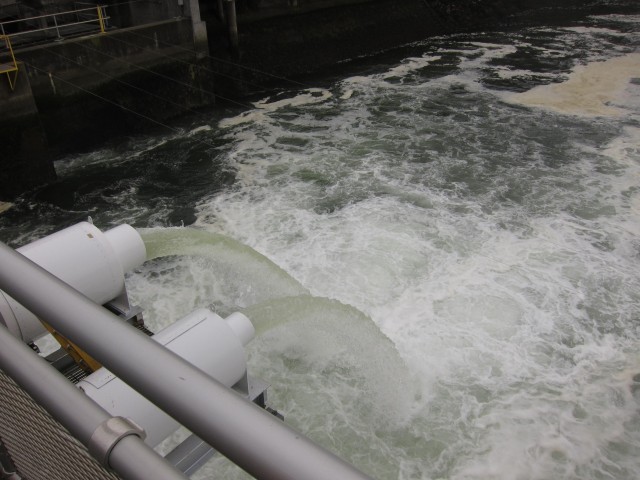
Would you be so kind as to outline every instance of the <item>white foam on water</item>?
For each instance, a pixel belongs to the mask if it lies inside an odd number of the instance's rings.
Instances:
[[[310,104],[319,103],[331,98],[332,94],[327,90],[316,88],[309,88],[305,92],[291,98],[287,98],[279,100],[272,101],[268,98],[254,103],[256,107],[270,112],[275,111],[284,107],[308,105]]]
[[[271,383],[272,406],[284,412],[288,422],[380,479],[446,478],[451,479],[632,479],[640,469],[640,422],[634,377],[640,370],[638,315],[640,308],[640,216],[640,132],[628,107],[615,117],[552,116],[543,111],[513,107],[498,101],[503,94],[481,86],[485,72],[530,72],[507,64],[515,46],[475,41],[463,50],[457,71],[419,81],[420,56],[372,75],[351,77],[335,85],[344,98],[307,105],[294,116],[282,108],[264,112],[263,122],[231,125],[225,135],[234,144],[228,160],[237,173],[234,188],[199,202],[197,226],[247,244],[259,256],[222,241],[204,263],[194,259],[203,252],[186,251],[187,258],[169,257],[141,275],[139,296],[161,284],[156,311],[170,310],[171,281],[186,285],[177,295],[189,304],[219,296],[222,311],[241,305],[262,329],[259,339],[249,347],[251,371]],[[586,59],[602,57],[602,30],[564,32],[537,49],[548,57],[585,35]],[[200,474],[244,479],[245,475],[218,458]],[[635,105],[639,92],[628,85],[618,91],[627,107]],[[286,277],[296,280],[306,294],[293,293]],[[392,376],[403,374],[412,387],[406,390]],[[206,293],[193,292],[193,284],[208,284]],[[386,417],[378,412],[394,407],[401,413]],[[558,79],[567,72],[544,73]],[[286,274],[273,276],[274,265]],[[390,72],[401,82],[388,82]],[[614,63],[612,71],[628,68]]]
[[[498,58],[502,58],[517,51],[518,42],[515,42],[507,44],[501,44],[482,42],[468,42],[468,44],[478,48],[478,52],[483,53],[478,59],[486,63],[486,60],[489,60]]]
[[[615,14],[609,14],[607,15],[602,15],[592,16],[591,18],[595,20],[608,20],[623,24],[628,23],[636,24],[640,23],[640,15],[635,15],[631,14],[627,15]]]
[[[181,136],[181,133],[178,134],[162,138],[158,141],[157,139],[150,139],[146,141],[147,145],[142,148],[137,148],[135,152],[132,155],[133,158],[137,157],[146,153],[154,150],[157,148],[167,144],[170,141]]]
[[[553,73],[548,73],[534,72],[530,70],[515,69],[506,67],[496,67],[495,70],[497,75],[502,79],[509,79],[523,77],[548,78],[553,79],[557,78],[557,74]]]
[[[191,136],[204,132],[208,132],[212,130],[212,127],[209,125],[204,125],[191,129],[188,133],[188,135]]]
[[[126,155],[121,151],[117,149],[105,148],[85,153],[69,156],[55,162],[56,171],[59,176],[63,176],[69,173],[77,173],[83,170],[99,165],[115,166],[125,163],[135,161],[142,156],[158,148],[163,146],[176,139],[182,137],[183,133],[181,131],[173,134],[161,136],[132,138],[127,141]],[[207,126],[202,126],[191,131],[188,136],[211,128]]]
[[[113,162],[116,156],[114,152],[106,149],[90,152],[89,154],[85,154],[67,157],[57,162],[55,166],[57,175],[65,175],[67,171],[75,171],[90,166]]]
[[[601,34],[606,35],[611,35],[623,37],[627,37],[629,35],[627,33],[618,31],[610,28],[598,27],[592,27],[581,26],[577,27],[565,27],[561,29],[564,30],[580,34],[593,34],[597,35]]]
[[[543,108],[557,112],[567,114],[590,116],[621,116],[627,113],[622,100],[622,94],[626,91],[631,79],[636,78],[640,75],[640,54],[634,53],[610,59],[603,62],[598,62],[576,67],[565,82],[535,87],[529,91],[511,96],[508,101],[519,104]]]
[[[405,59],[401,65],[391,68],[385,73],[381,75],[381,79],[387,79],[399,77],[403,77],[412,72],[424,68],[433,62],[440,59],[442,56],[425,56],[421,57],[413,57]]]
[[[502,58],[516,52],[518,46],[511,44],[497,44],[481,42],[465,42],[466,49],[442,48],[438,50],[439,55],[425,55],[421,57],[409,57],[398,65],[389,69],[385,72],[367,77],[357,76],[348,78],[342,81],[343,88],[347,87],[350,99],[353,92],[361,88],[394,88],[395,83],[390,80],[398,81],[396,88],[403,88],[406,84],[405,80],[412,79],[409,83],[419,88],[421,84],[463,84],[468,88],[475,90],[481,89],[477,84],[479,76],[478,71],[486,67],[494,60]],[[417,81],[411,77],[422,70],[439,61],[444,59],[444,55],[450,55],[455,54],[459,59],[459,68],[456,73],[436,78],[431,78],[424,82]],[[498,67],[499,70],[506,71],[506,69]]]
[[[240,114],[234,117],[226,118],[221,120],[217,125],[221,128],[225,128],[230,127],[244,123],[257,122],[263,121],[266,118],[263,112],[257,111],[248,111]]]
[[[233,117],[221,120],[217,125],[221,128],[226,128],[245,123],[256,122],[260,122],[266,120],[265,112],[273,112],[288,107],[297,107],[324,102],[332,97],[332,93],[327,90],[318,88],[308,88],[295,96],[271,101],[270,97],[266,98],[254,103],[256,110],[250,110]]]

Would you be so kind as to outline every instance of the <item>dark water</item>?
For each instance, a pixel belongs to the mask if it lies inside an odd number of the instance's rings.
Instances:
[[[145,230],[145,239],[164,254],[128,277],[130,292],[158,327],[204,304],[224,313],[241,308],[265,330],[249,347],[250,371],[271,382],[271,402],[285,413],[288,422],[379,479],[636,479],[640,470],[639,398],[633,378],[640,370],[640,241],[640,61],[639,15],[600,15],[575,25],[436,37],[387,54],[340,78],[319,80],[317,88],[283,92],[244,111],[216,111],[208,117],[184,121],[182,134],[124,139],[97,151],[59,161],[60,182],[23,197],[0,221],[0,238],[15,245],[89,216],[102,229],[125,221]],[[203,472],[233,478],[244,475],[218,459]],[[185,224],[200,230],[170,229]]]

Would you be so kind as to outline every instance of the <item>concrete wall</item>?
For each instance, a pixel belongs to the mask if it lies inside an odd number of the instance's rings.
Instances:
[[[194,56],[191,23],[188,18],[112,32],[88,39],[67,42],[20,54],[32,65],[37,65],[39,69],[29,68],[32,87],[40,115],[51,147],[58,151],[87,148],[116,134],[130,133],[160,126],[146,117],[161,123],[188,110],[215,103],[215,97],[208,92],[213,92],[213,76],[207,68],[208,61],[198,62]]]
[[[510,13],[522,7],[522,0],[298,0],[237,0],[239,47],[237,55],[230,55],[227,33],[214,8],[209,9],[204,17],[209,27],[210,48],[213,56],[228,59],[239,64],[285,78],[305,76],[333,70],[340,63],[423,39],[429,36],[469,30],[505,21]],[[269,77],[252,73],[248,70],[213,62],[221,72],[240,81],[230,82],[220,77],[218,84],[228,95],[250,93],[255,90],[252,84],[269,84]]]
[[[26,70],[23,64],[19,64],[19,69],[14,91],[10,87],[6,75],[0,76],[0,104],[2,108],[0,115],[0,200],[7,200],[27,189],[56,179],[53,165],[49,159],[46,139],[43,132]]]
[[[146,24],[184,16],[188,13],[188,9],[180,8],[177,0],[162,0],[160,1],[154,1],[134,2],[130,3],[115,1],[107,10],[112,17],[111,23],[119,28],[123,28],[133,26]]]
[[[586,2],[582,0],[538,0],[534,2],[523,0],[236,0],[239,40],[236,54],[230,54],[227,28],[221,20],[214,0],[203,3],[203,17],[208,23],[211,55],[224,61],[212,63],[222,75],[217,84],[227,96],[257,93],[256,85],[271,86],[285,83],[257,72],[261,71],[279,77],[294,78],[314,77],[319,71],[326,75],[348,62],[436,35],[498,28],[525,28],[532,25],[562,22],[601,12],[600,8],[625,11],[624,5],[615,8],[602,2]],[[629,0],[621,0],[621,4],[633,2]]]
[[[22,87],[14,92],[1,91],[0,140],[0,200],[9,200],[19,193],[54,178],[53,160],[63,153],[92,148],[114,136],[158,129],[171,118],[185,113],[189,110],[215,104],[213,77],[207,58],[199,59],[194,51],[192,21],[189,17],[126,29],[17,50],[15,57],[25,65],[21,70]],[[5,155],[6,145],[10,145],[10,155]]]
[[[154,23],[122,30],[118,29],[103,34],[77,38],[19,50],[15,52],[17,58],[29,65],[29,75],[33,91],[38,103],[55,97],[76,95],[80,90],[73,85],[79,85],[86,89],[91,89],[126,74],[164,63],[170,63],[182,59],[186,61],[193,57],[192,51],[193,47],[191,25],[188,19]]]
[[[242,61],[279,72],[285,76],[308,73],[326,68],[342,61],[396,46],[439,32],[438,23],[434,21],[422,0],[383,0],[363,1],[340,5],[325,4],[324,8],[312,10],[300,0],[298,8],[290,9],[290,14],[263,20],[249,14],[239,15],[238,26]]]

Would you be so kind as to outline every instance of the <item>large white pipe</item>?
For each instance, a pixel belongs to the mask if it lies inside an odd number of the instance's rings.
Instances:
[[[26,258],[0,242],[0,287],[90,354],[98,361],[177,420],[183,425],[256,478],[263,480],[327,480],[363,480],[369,477],[243,398],[188,362],[122,321],[105,309],[100,307]],[[161,379],[152,373],[156,371],[163,373]]]
[[[146,258],[146,248],[139,234],[130,225],[121,225],[103,233],[95,226],[87,222],[82,222],[21,247],[18,251],[98,304],[103,304],[116,298],[124,292],[124,274],[143,263]],[[16,336],[26,342],[32,342],[47,332],[39,320],[29,311],[5,293],[0,290],[0,321]]]
[[[228,387],[232,386],[242,379],[246,373],[246,365],[244,347],[255,334],[255,330],[249,319],[241,313],[233,313],[226,321],[214,313],[206,309],[198,309],[159,332],[151,338],[156,341]],[[180,424],[173,419],[105,368],[101,368],[78,383],[77,386],[112,415],[132,419],[146,431],[145,443],[154,447],[179,428]],[[159,369],[148,374],[161,378],[163,371]]]

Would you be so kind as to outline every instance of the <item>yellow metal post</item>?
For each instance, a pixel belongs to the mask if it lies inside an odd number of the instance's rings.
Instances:
[[[13,91],[15,87],[17,81],[18,71],[18,66],[12,47],[9,35],[0,35],[0,41],[4,40],[6,46],[9,52],[10,56],[10,62],[0,63],[0,74],[6,73],[9,83],[11,90]]]
[[[101,33],[105,33],[106,29],[105,30],[105,25],[103,11],[103,6],[99,5],[95,8],[97,8],[98,20],[99,20],[100,28]]]

